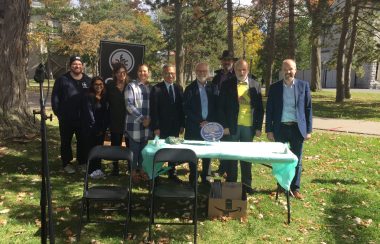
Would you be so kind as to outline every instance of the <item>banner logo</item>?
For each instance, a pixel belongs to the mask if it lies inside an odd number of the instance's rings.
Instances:
[[[128,74],[132,69],[133,69],[135,64],[135,60],[132,54],[132,53],[125,49],[115,49],[111,54],[109,58],[109,64],[112,71],[112,64],[115,63],[122,63],[126,66]]]

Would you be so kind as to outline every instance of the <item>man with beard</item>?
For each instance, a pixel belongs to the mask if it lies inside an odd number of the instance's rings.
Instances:
[[[224,50],[222,54],[219,58],[221,63],[222,69],[217,70],[216,69],[214,78],[212,79],[212,83],[215,87],[216,89],[216,93],[219,95],[222,84],[226,81],[235,77],[235,73],[233,67],[234,61],[236,61],[237,60],[230,51],[226,50]],[[219,169],[218,167],[217,173],[220,175],[224,175],[222,174],[226,173],[226,168],[228,167],[227,162],[224,161],[226,160],[220,160]]]
[[[303,141],[311,138],[312,126],[312,104],[309,83],[295,78],[296,71],[296,64],[294,60],[290,59],[285,59],[282,64],[282,72],[284,76],[284,79],[274,83],[270,86],[266,109],[266,128],[267,138],[271,141],[281,142],[290,144],[290,149],[298,158],[298,163],[295,170],[295,175],[291,184],[291,191],[293,196],[298,199],[304,199],[300,192],[300,181],[302,169],[302,155]]]
[[[219,120],[224,128],[224,135],[222,139],[226,141],[231,141],[252,142],[254,136],[260,137],[261,135],[263,116],[264,111],[263,108],[260,84],[248,75],[249,71],[248,63],[245,60],[241,59],[236,62],[234,66],[236,77],[228,80],[222,84],[219,97],[218,114]],[[251,162],[240,161],[241,171],[241,180],[243,184],[243,189],[246,193],[250,194],[254,193],[251,187],[252,178],[251,169]],[[228,160],[227,169],[227,182],[237,182],[237,160]]]
[[[200,133],[203,126],[208,123],[216,120],[216,90],[214,86],[207,82],[209,71],[209,67],[207,63],[198,63],[195,69],[196,77],[197,79],[187,86],[184,93],[185,130],[185,139],[192,140],[203,140]],[[210,174],[210,158],[202,158],[202,168],[201,179],[202,183],[207,183],[207,178]],[[190,165],[190,173],[189,180],[195,182],[194,176],[196,168],[192,165]]]
[[[70,59],[70,71],[61,76],[55,81],[52,93],[51,102],[53,111],[59,121],[59,125],[61,145],[60,146],[61,159],[64,171],[70,174],[75,173],[75,169],[70,163],[73,158],[71,144],[74,133],[75,134],[77,145],[77,161],[82,171],[85,169],[85,164],[84,147],[81,136],[81,106],[84,95],[90,86],[91,80],[87,75],[83,73],[83,64],[80,56],[72,56]]]

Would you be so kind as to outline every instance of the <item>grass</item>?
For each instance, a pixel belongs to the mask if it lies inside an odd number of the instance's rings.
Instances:
[[[380,239],[380,194],[378,190],[380,186],[380,139],[375,137],[364,137],[352,135],[316,132],[313,139],[305,143],[304,154],[304,170],[302,180],[302,192],[307,196],[304,201],[292,200],[292,224],[285,225],[286,218],[285,199],[283,194],[277,203],[272,193],[275,188],[275,181],[268,168],[258,165],[253,166],[253,185],[259,191],[248,199],[248,218],[240,220],[210,220],[205,215],[207,204],[207,188],[201,188],[199,215],[199,243],[282,243],[286,242],[307,243],[377,243]],[[15,142],[2,142],[0,148],[0,227],[1,243],[40,243],[39,232],[40,141],[36,139],[25,143]],[[54,215],[57,243],[73,242],[78,225],[79,208],[83,182],[79,174],[68,176],[62,172],[58,155],[59,135],[55,120],[49,124],[48,136]],[[134,188],[134,214],[130,230],[135,239],[130,243],[139,243],[144,240],[147,234],[147,184],[140,184]],[[122,226],[111,224],[91,224],[86,226],[82,234],[82,243],[88,243],[95,240],[99,243],[121,243]],[[162,243],[189,243],[192,239],[192,227],[180,226],[159,226],[155,232],[155,240]],[[181,215],[184,206],[173,208],[172,205],[165,205]],[[107,214],[111,219],[118,215]],[[125,180],[119,177],[118,181]]]
[[[347,100],[342,103],[335,103],[335,90],[331,90],[327,91],[324,91],[312,93],[313,109],[313,115],[315,116],[327,118],[352,119],[361,120],[380,121],[380,92],[371,92],[373,93],[352,91],[352,99]]]

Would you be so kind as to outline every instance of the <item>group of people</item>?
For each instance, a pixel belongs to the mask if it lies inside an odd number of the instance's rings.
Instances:
[[[261,86],[249,72],[249,64],[243,59],[237,59],[228,51],[224,51],[220,57],[222,69],[216,71],[213,79],[209,81],[209,65],[204,62],[198,63],[195,68],[196,79],[184,89],[176,83],[176,70],[174,65],[164,65],[162,69],[162,81],[152,87],[149,82],[149,67],[144,64],[139,66],[137,80],[129,80],[126,67],[122,64],[115,64],[113,72],[113,80],[106,85],[101,77],[90,78],[83,73],[83,64],[80,57],[71,57],[70,62],[70,71],[56,81],[53,89],[52,100],[53,110],[59,120],[61,140],[61,157],[64,169],[69,173],[76,172],[70,163],[72,159],[71,142],[74,133],[77,139],[77,160],[80,165],[84,165],[88,152],[93,146],[103,144],[105,132],[108,127],[111,133],[111,145],[120,145],[124,134],[128,147],[134,152],[133,168],[137,170],[131,173],[143,176],[141,152],[148,140],[156,136],[166,138],[170,136],[177,137],[184,133],[184,138],[190,140],[202,140],[200,132],[202,127],[209,122],[218,122],[224,127],[223,141],[251,142],[255,137],[261,137],[264,114],[261,90]],[[299,158],[295,172],[295,176],[291,184],[291,190],[295,198],[303,198],[300,192],[300,181],[302,169],[302,150],[303,142],[311,137],[312,123],[311,94],[308,82],[296,79],[296,62],[287,58],[282,64],[283,80],[274,83],[270,86],[266,109],[266,130],[268,140],[289,143],[291,151]],[[238,160],[221,160],[217,173],[225,175],[228,182],[236,182],[238,175]],[[253,194],[252,183],[251,162],[240,161],[242,188],[248,194]],[[211,172],[209,159],[202,159],[201,182],[206,183]],[[90,162],[93,177],[103,176],[100,161]],[[171,163],[168,173],[170,179],[178,183],[182,182],[177,176],[175,163]],[[190,167],[189,182],[194,182],[196,168]],[[118,174],[117,162],[114,162],[113,173]]]

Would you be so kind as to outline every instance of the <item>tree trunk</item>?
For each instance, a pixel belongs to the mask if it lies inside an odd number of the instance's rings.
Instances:
[[[227,0],[227,34],[228,50],[233,54],[234,54],[234,50],[233,33],[233,5],[232,0]]]
[[[296,58],[296,46],[295,27],[295,16],[294,9],[295,5],[294,0],[289,0],[289,30],[288,49],[288,58],[295,60]]]
[[[27,34],[30,17],[30,5],[29,1],[23,0],[12,0],[3,5],[5,9],[0,18],[0,52],[1,56],[0,71],[0,137],[1,139],[18,136],[24,136],[32,126],[32,118],[28,106],[26,94],[26,88],[27,80],[26,73],[28,52],[27,51]]]
[[[349,20],[351,9],[352,4],[352,0],[346,0],[344,10],[340,40],[338,48],[337,63],[337,76],[336,81],[337,85],[336,94],[336,102],[343,102],[345,97],[344,90],[344,63],[345,57],[344,52],[346,44],[346,39],[349,27]]]
[[[319,35],[313,35],[311,42],[312,46],[311,55],[311,91],[315,92],[321,90],[321,43],[321,39]]]
[[[352,22],[352,27],[349,50],[347,54],[347,58],[344,76],[345,83],[344,90],[346,100],[351,98],[350,88],[351,78],[351,73],[353,56],[355,45],[357,33],[357,26],[359,10],[359,6],[358,3],[355,7],[355,9],[354,14]]]
[[[264,80],[266,85],[265,94],[267,96],[269,91],[269,87],[272,82],[273,69],[275,50],[275,28],[276,20],[277,4],[277,0],[272,0],[272,5],[271,16],[269,24],[269,32],[265,45],[266,53],[265,51],[267,57],[265,61],[265,65]]]
[[[175,3],[175,28],[176,32],[175,36],[176,40],[176,51],[175,55],[176,69],[176,82],[182,86],[184,87],[184,57],[183,38],[182,7],[182,0],[176,0]]]

